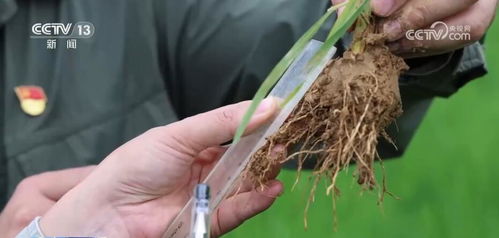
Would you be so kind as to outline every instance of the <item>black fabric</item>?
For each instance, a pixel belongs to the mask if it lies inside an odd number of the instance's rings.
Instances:
[[[170,123],[179,119],[235,102],[250,99],[267,74],[292,45],[325,11],[329,1],[287,0],[259,0],[243,1],[221,0],[146,0],[142,1],[130,0],[26,0],[20,1],[0,0],[0,4],[8,3],[10,11],[0,11],[4,26],[2,50],[0,99],[4,100],[0,107],[5,119],[2,124],[5,149],[2,163],[5,173],[0,178],[7,186],[0,186],[0,195],[4,200],[12,193],[19,181],[28,176],[47,171],[98,163],[115,148],[150,128]],[[380,153],[385,157],[400,155],[408,145],[432,100],[438,93],[430,84],[441,81],[452,87],[438,86],[451,95],[455,90],[456,70],[464,57],[455,54],[442,64],[434,58],[428,58],[428,67],[438,67],[432,74],[399,79],[405,113],[397,122],[399,129],[390,128],[399,148],[398,152],[390,145],[380,145]],[[95,25],[96,33],[91,39],[79,40],[77,50],[64,49],[64,41],[59,41],[57,50],[47,50],[45,41],[28,37],[34,22],[72,22],[89,21]],[[40,117],[31,117],[23,113],[13,90],[17,85],[42,85],[48,97],[47,109]],[[320,35],[324,35],[332,22],[327,23]]]
[[[0,25],[1,25],[10,19],[15,13],[17,9],[17,7],[16,0],[0,0]]]
[[[166,82],[173,105],[180,118],[211,110],[222,105],[252,98],[254,93],[267,74],[293,44],[295,40],[323,14],[329,1],[285,0],[267,0],[235,1],[231,0],[175,1],[156,1],[156,15],[160,44],[164,44],[160,53],[162,65],[162,71],[169,80]]]
[[[18,182],[27,176],[47,171],[98,163],[116,148],[132,138],[153,127],[163,125],[177,120],[168,99],[164,84],[165,78],[160,74],[157,53],[152,4],[141,1],[99,1],[95,0],[81,1],[52,1],[18,1],[17,12],[4,24],[5,40],[5,48],[2,56],[6,59],[4,63],[4,87],[0,94],[5,100],[1,108],[6,115],[4,123],[5,152],[7,159],[7,173],[8,187],[0,192],[1,197],[10,196]],[[46,49],[46,40],[29,38],[32,23],[41,22],[73,22],[90,21],[96,26],[96,32],[93,38],[78,40],[77,50],[65,49],[65,40],[58,40],[57,50]],[[26,115],[21,109],[13,88],[20,85],[37,85],[43,88],[48,98],[47,108],[41,116],[33,117]]]
[[[4,119],[5,117],[3,108],[5,104],[4,94],[0,94],[0,211],[3,207],[3,206],[7,201],[7,197],[5,194],[7,190],[7,159],[5,151],[4,134],[4,124],[5,126]],[[5,87],[4,62],[4,31],[3,26],[0,25],[0,92],[3,92]]]
[[[0,194],[10,196],[18,182],[27,176],[47,171],[98,163],[115,148],[150,128],[168,123],[233,102],[251,98],[256,89],[268,72],[294,42],[324,11],[327,2],[316,2],[285,0],[231,1],[227,0],[185,1],[86,0],[46,1],[17,1],[17,12],[6,22],[5,77],[5,87],[1,93],[5,98],[5,113],[6,117],[4,134],[6,146],[8,188]],[[95,25],[96,33],[91,39],[78,41],[78,50],[65,50],[63,41],[58,41],[57,50],[47,50],[45,40],[29,39],[29,33],[34,22],[72,22],[89,21]],[[17,85],[42,85],[48,97],[47,109],[40,117],[30,117],[23,113],[13,90]]]
[[[459,88],[464,86],[470,81],[474,79],[482,76],[487,73],[487,68],[485,62],[485,58],[484,47],[483,43],[485,39],[485,37],[478,42],[476,42],[470,46],[463,49],[463,58],[458,69],[456,79],[456,87]]]

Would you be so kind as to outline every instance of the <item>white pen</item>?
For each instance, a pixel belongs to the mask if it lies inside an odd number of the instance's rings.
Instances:
[[[194,203],[192,215],[191,230],[191,238],[210,238],[210,216],[211,216],[209,207],[210,191],[208,184],[198,184],[195,189],[194,194],[195,194],[194,199]]]

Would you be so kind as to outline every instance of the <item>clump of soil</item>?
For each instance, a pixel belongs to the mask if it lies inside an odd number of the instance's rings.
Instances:
[[[370,33],[362,38],[362,52],[356,54],[351,50],[346,51],[342,58],[331,61],[277,133],[267,139],[267,143],[255,154],[247,168],[244,175],[251,178],[256,184],[265,184],[267,176],[273,165],[296,158],[299,172],[302,168],[304,161],[313,157],[316,161],[314,171],[314,185],[311,192],[311,199],[320,179],[325,178],[331,181],[327,192],[338,192],[335,184],[339,172],[353,162],[357,164],[356,170],[357,182],[366,189],[374,189],[377,185],[373,165],[377,156],[376,147],[379,138],[384,138],[391,141],[384,129],[402,114],[402,107],[398,84],[399,75],[403,71],[408,69],[402,58],[393,55],[385,45],[383,35]],[[287,148],[276,156],[269,156],[277,145]]]

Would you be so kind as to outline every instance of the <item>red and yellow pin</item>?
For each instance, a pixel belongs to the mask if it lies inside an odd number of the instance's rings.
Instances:
[[[18,98],[20,102],[21,109],[27,114],[31,116],[39,116],[45,111],[47,102],[47,98],[43,88],[36,86],[19,86],[14,89]]]

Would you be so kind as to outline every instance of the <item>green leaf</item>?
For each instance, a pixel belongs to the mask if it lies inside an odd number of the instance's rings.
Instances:
[[[316,54],[309,63],[308,67],[310,69],[318,63],[336,43],[347,31],[353,24],[357,18],[358,18],[365,8],[369,6],[369,0],[349,0],[344,10],[336,22],[328,35],[328,37],[324,43]]]
[[[305,83],[303,82],[301,83],[293,89],[293,90],[280,105],[281,109],[282,108],[296,95],[303,85]]]
[[[252,102],[250,106],[243,117],[242,121],[235,134],[233,141],[234,144],[238,142],[242,136],[246,128],[249,123],[252,116],[260,103],[265,97],[271,89],[277,82],[295,59],[304,50],[306,46],[320,28],[323,23],[328,19],[337,7],[335,8],[331,8],[316,22],[305,32],[287,53],[273,69],[261,85],[253,98]]]
[[[369,0],[348,0],[350,1],[338,4],[332,7],[316,22],[306,31],[273,69],[261,85],[254,96],[251,104],[243,117],[242,121],[235,134],[233,141],[234,145],[239,141],[243,134],[258,106],[272,88],[279,80],[294,60],[302,53],[306,46],[323,24],[331,15],[334,11],[345,5],[345,9],[334,25],[325,42],[320,49],[308,64],[310,66],[318,65],[319,62],[342,36],[358,16]],[[296,93],[301,86],[299,86],[286,98],[285,102],[288,102]],[[362,1],[360,6],[358,7],[358,1]]]

